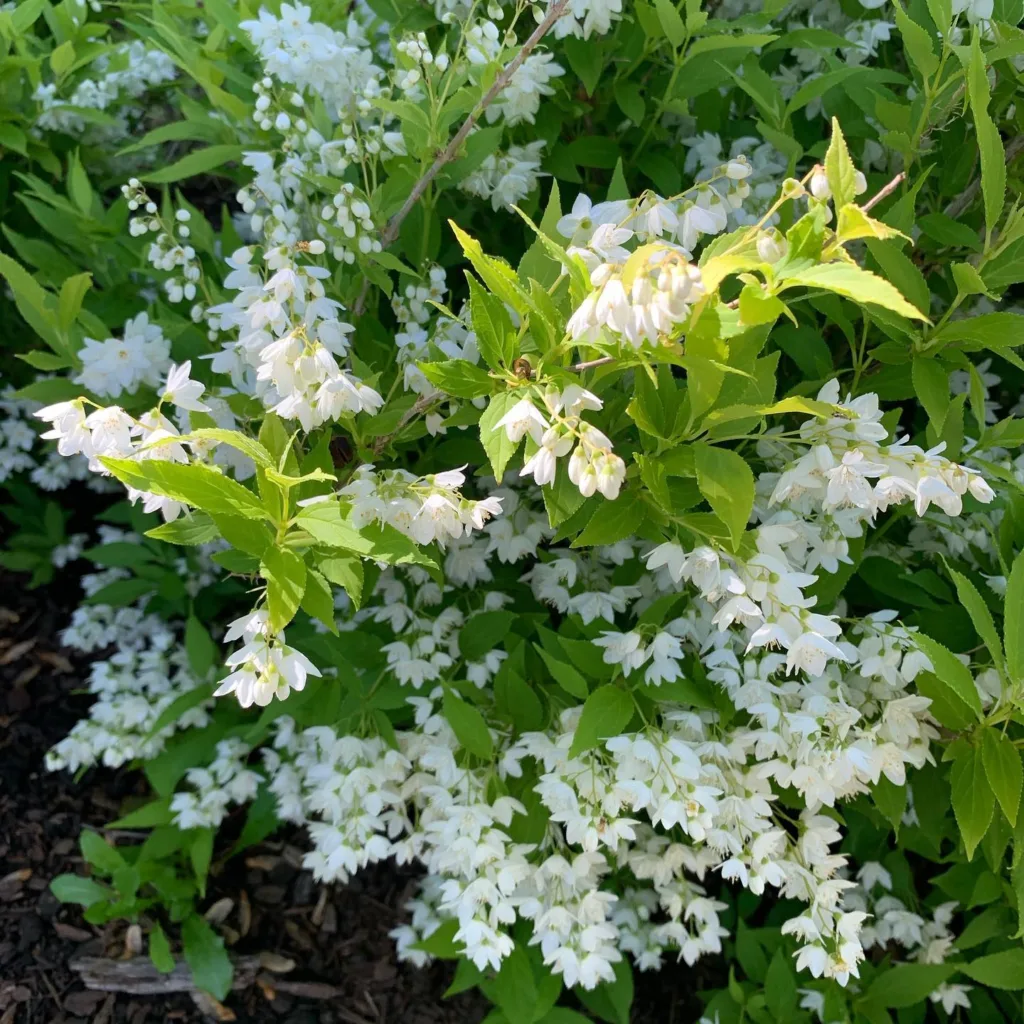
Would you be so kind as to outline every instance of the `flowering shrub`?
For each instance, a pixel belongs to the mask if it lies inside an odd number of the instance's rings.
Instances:
[[[151,17],[30,0],[0,14],[0,38],[26,57],[7,78],[14,118],[0,126],[17,207],[0,265],[24,328],[11,375],[39,374],[4,399],[4,468],[17,527],[3,562],[42,583],[81,557],[93,563],[63,643],[93,653],[90,712],[48,756],[52,770],[139,764],[154,795],[117,822],[161,838],[131,847],[82,836],[96,878],[61,876],[53,888],[96,923],[124,917],[142,926],[154,964],[169,970],[179,942],[200,986],[224,999],[232,978],[223,940],[200,913],[210,865],[291,821],[309,833],[305,866],[322,882],[342,882],[373,861],[420,865],[422,885],[394,939],[403,960],[458,959],[452,992],[479,986],[510,1024],[576,1020],[563,988],[594,1018],[627,1022],[636,971],[712,965],[691,983],[709,1021],[864,1020],[1015,1017],[1024,971],[1019,925],[1024,576],[1020,397],[1024,213],[1014,201],[1020,6],[1008,2],[790,3],[553,0],[546,4],[395,3],[153,6]],[[74,523],[69,487],[93,488],[103,523]],[[234,806],[249,806],[241,837],[217,833]]]

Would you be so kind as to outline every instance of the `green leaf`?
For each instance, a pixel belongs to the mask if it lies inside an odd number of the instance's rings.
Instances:
[[[1020,946],[981,957],[969,963],[957,965],[961,972],[980,984],[1000,990],[1017,990],[1024,989],[1024,950]]]
[[[785,274],[781,287],[788,288],[796,285],[812,288],[822,288],[858,302],[878,305],[909,318],[927,321],[927,317],[903,297],[895,287],[882,278],[857,266],[845,263],[830,263],[792,271]]]
[[[782,949],[777,949],[771,961],[764,980],[765,1003],[776,1021],[787,1021],[797,1008],[798,995],[796,977],[785,953]]]
[[[941,433],[950,405],[951,397],[949,382],[949,372],[941,362],[926,355],[915,355],[912,364],[912,378],[914,390],[937,433]]]
[[[728,528],[735,548],[739,545],[752,511],[755,491],[754,476],[747,462],[737,453],[729,449],[713,446],[702,442],[693,445],[698,486],[714,512]]]
[[[515,356],[515,328],[502,302],[487,292],[472,274],[466,273],[469,286],[471,318],[479,352],[490,368],[496,372],[509,368]]]
[[[362,603],[364,582],[364,572],[362,563],[356,558],[330,558],[322,560],[318,563],[318,569],[329,581],[339,586],[343,587],[356,608],[360,608]]]
[[[176,519],[147,531],[145,536],[177,545],[194,546],[206,543],[219,538],[219,532],[212,519],[200,511],[182,515]]]
[[[540,646],[535,644],[534,648],[541,657],[555,681],[565,690],[573,696],[585,701],[588,696],[589,690],[587,679],[575,668],[570,665],[558,660]]]
[[[1003,650],[999,635],[992,614],[979,591],[968,577],[947,565],[947,569],[954,582],[960,603],[968,612],[976,631],[985,644],[996,665],[1001,666],[1003,659]]]
[[[301,602],[302,609],[313,618],[327,626],[328,630],[334,634],[338,633],[333,593],[325,577],[315,570],[309,569],[306,574],[306,583]]]
[[[907,786],[897,786],[883,774],[872,790],[876,806],[890,823],[894,831],[898,835],[903,816],[907,805]]]
[[[765,292],[761,286],[754,284],[746,284],[740,294],[739,303],[740,322],[742,326],[751,327],[774,322],[786,309],[785,304],[778,298]]]
[[[471,753],[484,760],[489,760],[493,755],[493,743],[485,719],[479,710],[459,697],[451,689],[446,689],[443,698],[443,712],[461,745]]]
[[[83,857],[89,865],[101,873],[110,875],[126,865],[124,859],[115,848],[110,845],[96,832],[89,830],[84,830],[80,836],[79,843]]]
[[[78,316],[85,296],[92,284],[92,275],[88,271],[65,279],[62,284],[58,300],[57,313],[59,325],[64,332],[68,331]]]
[[[982,731],[981,756],[988,782],[1011,827],[1015,827],[1019,808],[1024,772],[1022,768],[1020,753],[1009,738],[997,728],[991,727]]]
[[[545,288],[551,286],[560,276],[562,269],[560,261],[552,256],[542,240],[538,236],[533,241],[521,259],[517,271],[519,278],[523,283],[533,279]],[[557,224],[561,217],[560,196],[557,181],[552,179],[547,205],[538,230],[549,238],[557,234]]]
[[[586,526],[572,544],[573,548],[589,547],[613,544],[635,534],[646,516],[646,505],[635,490],[623,492],[616,501],[604,501],[599,505]]]
[[[686,29],[682,19],[671,0],[654,0],[655,9],[658,19],[666,37],[674,49],[678,48],[686,38]]]
[[[153,459],[137,462],[132,460],[102,457],[101,461],[119,481],[139,490],[150,492],[192,505],[207,512],[241,516],[252,519],[266,519],[267,514],[257,497],[242,485],[211,468],[197,463],[186,465]]]
[[[159,923],[155,923],[149,934],[148,950],[151,961],[160,973],[167,974],[174,970],[175,962],[170,949],[170,945],[166,935]]]
[[[1003,632],[1008,673],[1013,680],[1018,681],[1024,680],[1024,551],[1015,558],[1008,580],[1005,598]]]
[[[915,634],[916,642],[932,663],[934,674],[944,687],[977,718],[981,717],[981,701],[970,670],[949,650],[929,636],[923,633]]]
[[[510,611],[497,610],[477,613],[468,619],[459,636],[459,647],[461,655],[466,662],[476,662],[500,644],[508,634],[515,620],[515,616]]]
[[[963,839],[968,859],[972,859],[975,850],[988,829],[994,810],[994,796],[983,765],[983,756],[972,747],[966,745],[954,760],[950,774],[951,796],[953,811]]]
[[[50,884],[50,888],[56,898],[63,903],[77,903],[87,907],[106,899],[111,895],[110,890],[92,879],[72,874],[63,874],[54,878]]]
[[[573,757],[596,746],[604,739],[622,734],[633,715],[633,703],[628,694],[613,684],[606,684],[593,691],[585,702],[569,753]]]
[[[868,239],[866,244],[871,256],[879,265],[886,279],[900,291],[922,314],[927,315],[930,302],[930,289],[921,271],[901,250],[895,240]]]
[[[426,362],[417,364],[424,375],[436,388],[452,396],[471,399],[483,396],[491,391],[493,382],[485,370],[464,359],[455,359],[431,363]]]
[[[518,403],[522,396],[514,391],[505,391],[492,396],[479,421],[480,437],[481,443],[488,457],[496,480],[500,483],[507,464],[519,448],[519,442],[510,441],[504,427],[496,428],[496,424]]]
[[[274,632],[280,631],[291,621],[300,604],[306,585],[306,567],[302,558],[288,548],[270,547],[264,553],[259,572],[267,580],[267,605],[269,613],[269,628]]]
[[[257,559],[262,558],[267,549],[273,543],[273,536],[264,523],[231,515],[214,514],[212,518],[221,537],[232,547]]]
[[[195,615],[190,615],[186,622],[185,635],[185,646],[189,662],[189,666],[194,676],[200,680],[205,678],[217,661],[218,650],[208,631]]]
[[[929,79],[938,68],[939,60],[934,51],[929,32],[908,17],[898,1],[894,5],[894,17],[907,54],[923,80]]]
[[[213,145],[192,152],[167,166],[143,176],[143,180],[155,184],[166,184],[205,174],[209,174],[228,163],[241,161],[243,147],[236,145]]]
[[[878,974],[867,991],[867,999],[883,1007],[897,1009],[909,1007],[921,1002],[936,988],[951,977],[956,972],[958,965],[946,964],[905,963],[897,965]]]
[[[503,303],[510,306],[522,315],[530,312],[531,304],[529,296],[520,284],[513,269],[502,260],[484,254],[479,243],[460,228],[452,221],[448,221],[462,247],[463,251],[487,288]]]
[[[184,955],[189,966],[196,986],[219,1000],[225,999],[231,989],[233,970],[222,938],[214,932],[210,924],[196,913],[185,918],[182,927],[182,936]]]
[[[998,129],[988,111],[990,91],[985,58],[981,49],[979,31],[975,29],[972,37],[969,61],[966,68],[966,80],[969,103],[974,119],[980,157],[982,190],[987,235],[992,236],[1002,215],[1006,186],[1006,164],[1005,153]]]
[[[856,169],[851,158],[837,118],[833,117],[831,140],[825,157],[824,166],[836,212],[853,201],[856,194],[855,189]]]

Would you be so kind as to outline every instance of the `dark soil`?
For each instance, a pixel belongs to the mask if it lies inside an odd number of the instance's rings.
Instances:
[[[59,904],[48,889],[57,874],[82,871],[77,842],[82,827],[101,827],[118,815],[122,800],[141,787],[138,773],[97,769],[76,782],[68,773],[47,773],[42,756],[85,713],[91,698],[79,692],[87,665],[59,647],[58,632],[68,620],[78,586],[57,585],[41,591],[25,591],[17,579],[0,578],[0,1024],[130,1024],[209,1021],[188,994],[157,996],[112,995],[87,990],[68,963],[84,955],[116,955],[124,949],[124,924],[95,927],[83,921],[77,907]],[[284,833],[230,861],[212,883],[203,909],[226,897],[234,902],[227,924],[241,932],[243,916],[250,918],[246,932],[231,948],[238,955],[268,953],[294,961],[295,968],[233,993],[225,1003],[239,1022],[294,1024],[476,1024],[489,1008],[478,992],[442,999],[453,970],[444,962],[424,971],[398,963],[388,931],[403,919],[402,907],[413,891],[415,876],[387,864],[365,872],[347,886],[320,887],[300,865],[304,841],[301,833]]]
[[[64,872],[85,873],[77,842],[82,828],[100,828],[120,814],[125,799],[146,793],[140,772],[95,769],[76,781],[67,772],[49,773],[43,766],[44,755],[85,713],[92,699],[82,689],[89,660],[60,647],[58,637],[78,596],[77,581],[59,581],[47,588],[27,592],[18,579],[0,573],[0,1024],[160,1024],[171,1021],[195,1024],[213,1019],[187,993],[151,997],[89,991],[69,965],[80,956],[122,957],[126,939],[124,922],[98,927],[85,922],[77,906],[60,904],[48,889],[51,879]],[[403,907],[415,889],[415,873],[388,863],[364,871],[345,886],[319,886],[300,865],[305,839],[301,830],[287,829],[229,861],[212,880],[203,911],[224,899],[233,902],[223,928],[234,956],[269,954],[295,963],[286,973],[260,973],[257,983],[231,993],[218,1019],[270,1024],[477,1024],[491,1008],[476,990],[444,999],[454,968],[449,962],[422,969],[398,963],[389,930],[404,919]],[[669,964],[658,974],[637,974],[633,1019],[639,1024],[667,1024],[700,1016],[693,990],[697,972]]]

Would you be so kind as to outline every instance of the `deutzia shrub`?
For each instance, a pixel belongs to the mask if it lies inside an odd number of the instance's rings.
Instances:
[[[140,766],[154,794],[116,825],[160,830],[161,844],[82,846],[100,881],[58,877],[53,890],[98,923],[124,916],[142,925],[154,964],[168,970],[180,943],[202,989],[223,1000],[232,981],[224,940],[202,914],[209,865],[289,823],[307,838],[304,865],[320,883],[343,884],[371,862],[415,866],[420,886],[393,938],[403,961],[458,960],[452,993],[479,986],[508,1024],[563,1024],[582,1015],[627,1024],[636,971],[675,970],[697,1015],[716,1022],[818,1020],[1018,1019],[1024,976],[1019,920],[1024,658],[1024,434],[1020,422],[1024,213],[1017,203],[1019,4],[733,3],[555,0],[539,4],[208,4],[193,11],[153,4],[149,27],[74,3],[27,2],[0,15],[0,38],[36,56],[0,140],[19,159],[18,213],[0,266],[27,339],[0,408],[16,535],[3,563],[43,583],[81,558],[92,562],[63,642],[94,658],[86,685],[97,702],[47,758],[50,769]],[[77,521],[73,485],[86,479],[104,522]],[[217,830],[235,808],[247,807],[243,837],[229,846]]]

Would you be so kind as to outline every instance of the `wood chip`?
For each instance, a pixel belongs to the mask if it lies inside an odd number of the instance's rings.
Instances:
[[[127,929],[125,935],[125,959],[141,954],[143,949],[143,941],[141,927],[137,924],[132,924]]]
[[[0,666],[4,666],[13,663],[31,650],[38,641],[34,638],[13,644],[0,657]]]
[[[25,867],[11,872],[0,878],[0,887],[20,885],[27,881],[32,875],[32,868]]]
[[[201,1013],[213,1020],[221,1022],[231,1022],[237,1020],[236,1014],[229,1008],[225,1006],[207,993],[200,990],[194,990],[190,994],[194,1003]]]
[[[84,942],[94,938],[93,933],[63,922],[54,922],[54,930],[59,937],[67,941],[80,942]]]
[[[205,920],[214,925],[220,924],[224,922],[230,914],[234,906],[234,901],[229,897],[224,897],[217,901],[205,912],[204,916]]]
[[[307,999],[326,1000],[337,998],[343,993],[341,989],[325,983],[294,981],[279,979],[273,979],[272,984],[279,993]],[[260,975],[256,978],[258,983],[267,976]]]
[[[251,905],[246,890],[241,890],[239,898],[239,932],[242,937],[247,936],[251,928],[252,922],[252,914]]]
[[[52,668],[58,673],[65,674],[73,674],[74,668],[69,659],[63,655],[56,652],[46,651],[41,651],[37,653],[37,657]]]
[[[259,958],[261,967],[268,971],[278,974],[290,973],[295,968],[296,964],[294,960],[272,952],[262,952]]]

